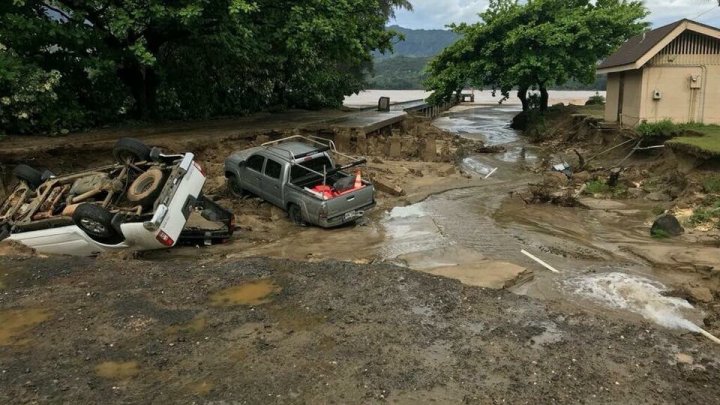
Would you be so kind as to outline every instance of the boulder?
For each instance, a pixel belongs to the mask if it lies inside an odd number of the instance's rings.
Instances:
[[[651,235],[659,235],[678,236],[684,233],[684,228],[680,224],[678,220],[674,215],[668,214],[664,214],[656,219],[653,224],[651,230]]]
[[[712,292],[709,288],[705,287],[692,287],[687,289],[687,292],[690,297],[697,302],[710,303],[712,302],[714,298]]]
[[[581,171],[583,172],[574,173],[572,176],[572,180],[574,184],[578,185],[583,184],[588,182],[591,178],[592,177],[590,173],[586,171]]]
[[[672,200],[672,199],[667,193],[660,191],[656,191],[658,192],[653,192],[644,197],[646,198],[645,199],[650,201],[657,202],[668,202]]]

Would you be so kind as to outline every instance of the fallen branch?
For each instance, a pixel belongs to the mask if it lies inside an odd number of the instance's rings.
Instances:
[[[535,256],[524,250],[521,250],[521,254],[522,253],[533,260],[540,264],[549,270],[555,273],[560,273],[560,271],[556,269],[540,259]]]
[[[700,328],[698,328],[699,332],[715,343],[720,344],[720,339],[716,337],[708,332]]]

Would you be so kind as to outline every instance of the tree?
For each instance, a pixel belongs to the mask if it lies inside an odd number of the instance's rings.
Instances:
[[[537,89],[540,93],[540,110],[546,110],[548,103],[548,87],[565,83],[572,78],[586,84],[594,81],[597,62],[608,55],[628,38],[642,31],[648,25],[641,21],[648,13],[641,1],[609,0],[598,0],[594,3],[589,0],[535,0],[524,4],[511,0],[492,0],[487,10],[480,14],[483,22],[471,25],[464,24],[453,26],[453,30],[462,35],[461,41],[441,54],[430,66],[431,76],[427,83],[428,87],[436,92],[434,100],[446,100],[467,84],[490,88],[507,98],[512,89],[516,89],[524,110],[529,110],[528,90]]]
[[[344,96],[362,89],[373,51],[389,51],[396,33],[385,30],[385,24],[397,8],[412,8],[407,0],[150,0],[128,1],[102,0],[14,0],[0,2],[0,64],[0,121],[5,129],[16,132],[51,131],[74,129],[126,119],[189,118],[239,114],[281,106],[311,108],[340,105]]]

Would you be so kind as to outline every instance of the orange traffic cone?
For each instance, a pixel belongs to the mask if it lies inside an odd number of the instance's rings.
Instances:
[[[357,189],[362,188],[363,186],[361,176],[361,171],[359,168],[357,171],[356,169],[356,174],[354,188]]]

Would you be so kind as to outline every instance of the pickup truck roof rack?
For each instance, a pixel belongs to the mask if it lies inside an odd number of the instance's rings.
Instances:
[[[362,159],[341,153],[337,149],[335,143],[331,140],[315,136],[295,135],[268,142],[261,144],[261,146],[267,148],[273,146],[289,155],[291,161],[296,161],[302,158],[319,153],[330,152],[351,160],[352,161],[361,161]],[[283,148],[279,146],[280,144],[292,141],[299,140],[305,141],[311,144],[319,146],[318,148],[301,154],[295,154],[291,151]]]

